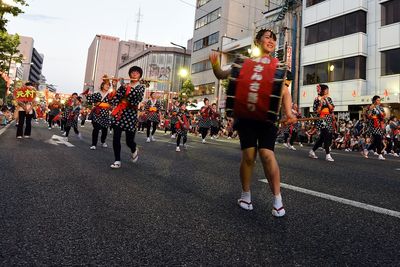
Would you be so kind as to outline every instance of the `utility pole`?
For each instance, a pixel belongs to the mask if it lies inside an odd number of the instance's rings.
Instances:
[[[135,41],[138,41],[139,34],[139,30],[142,16],[141,14],[141,10],[139,7],[139,13],[137,15],[137,20],[136,24],[137,22],[136,28]]]

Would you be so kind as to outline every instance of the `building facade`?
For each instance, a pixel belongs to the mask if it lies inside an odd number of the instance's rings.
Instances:
[[[42,72],[43,62],[44,58],[43,54],[39,54],[39,52],[34,48],[33,48],[31,60],[30,64],[27,64],[29,68],[30,67],[29,73],[28,80],[37,84],[41,81],[40,80]]]
[[[120,65],[125,63],[143,51],[156,46],[142,42],[130,40],[128,41],[120,41],[119,38],[105,35],[96,35],[96,36],[89,48],[88,52],[84,85],[84,89],[89,89],[97,92],[102,81],[102,77],[106,74],[110,77],[114,77],[118,76],[119,68]]]
[[[209,98],[211,102],[219,102],[219,106],[223,107],[223,89],[219,82],[215,77],[212,71],[211,65],[208,59],[209,55],[212,50],[221,50],[222,47],[233,40],[238,40],[249,36],[253,36],[254,28],[254,22],[263,19],[263,14],[269,1],[261,0],[243,0],[239,1],[219,0],[197,0],[192,44],[191,67],[191,79],[195,87],[194,99],[200,100],[205,97]],[[220,62],[225,65],[224,57]]]
[[[85,76],[84,85],[84,89],[89,89],[93,92],[99,90],[100,85],[102,81],[102,78],[106,73],[109,77],[116,76],[116,68],[118,59],[119,43],[119,38],[105,35],[96,35],[88,50],[88,54],[87,59]]]
[[[173,47],[157,47],[153,46],[143,51],[119,66],[118,77],[123,77],[128,78],[128,71],[133,66],[140,66],[143,70],[143,79],[151,81],[150,86],[147,90],[148,92],[153,91],[161,92],[165,100],[177,95],[182,85],[184,78],[179,76],[179,71],[182,69],[189,69],[190,59],[190,55],[184,49]]]
[[[18,47],[19,53],[23,55],[22,63],[18,63],[12,62],[10,68],[10,78],[14,81],[21,81],[25,82],[29,81],[34,83],[39,84],[43,66],[44,56],[43,54],[40,54],[34,46],[34,39],[30,37],[23,36],[19,36],[20,40],[20,44]]]
[[[300,106],[306,112],[311,109],[316,93],[316,83],[326,83],[330,89],[330,94],[334,101],[336,111],[349,113],[351,117],[357,118],[361,112],[362,106],[371,103],[371,98],[375,95],[380,95],[387,108],[387,114],[399,114],[400,102],[399,96],[400,80],[400,32],[400,0],[395,0],[306,0],[303,6],[302,46],[300,92]]]

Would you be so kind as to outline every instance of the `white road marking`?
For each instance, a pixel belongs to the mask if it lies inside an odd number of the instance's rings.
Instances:
[[[290,184],[281,183],[281,187],[284,188],[302,193],[314,196],[333,201],[343,204],[348,205],[359,208],[378,213],[387,215],[398,218],[400,219],[400,212],[387,209],[367,204],[355,201],[342,198],[319,192],[306,189],[295,186],[289,185]],[[262,179],[261,182],[268,183],[267,179]]]
[[[52,138],[44,142],[55,145],[63,144],[67,146],[68,147],[73,147],[75,146],[64,139],[66,138],[61,136],[55,135],[53,135]]]

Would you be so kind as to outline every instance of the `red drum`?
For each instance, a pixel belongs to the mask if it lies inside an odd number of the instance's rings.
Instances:
[[[228,85],[226,105],[227,116],[231,117],[242,118],[264,121],[276,121],[279,113],[282,94],[282,82],[284,81],[285,71],[281,69],[277,68],[278,63],[278,59],[265,57],[263,58],[242,60],[232,66],[231,77]]]

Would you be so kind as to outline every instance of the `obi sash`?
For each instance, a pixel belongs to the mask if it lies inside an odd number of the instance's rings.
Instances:
[[[320,115],[320,118],[323,118],[332,113],[330,112],[329,108],[326,107],[324,108],[320,111],[319,117]]]

